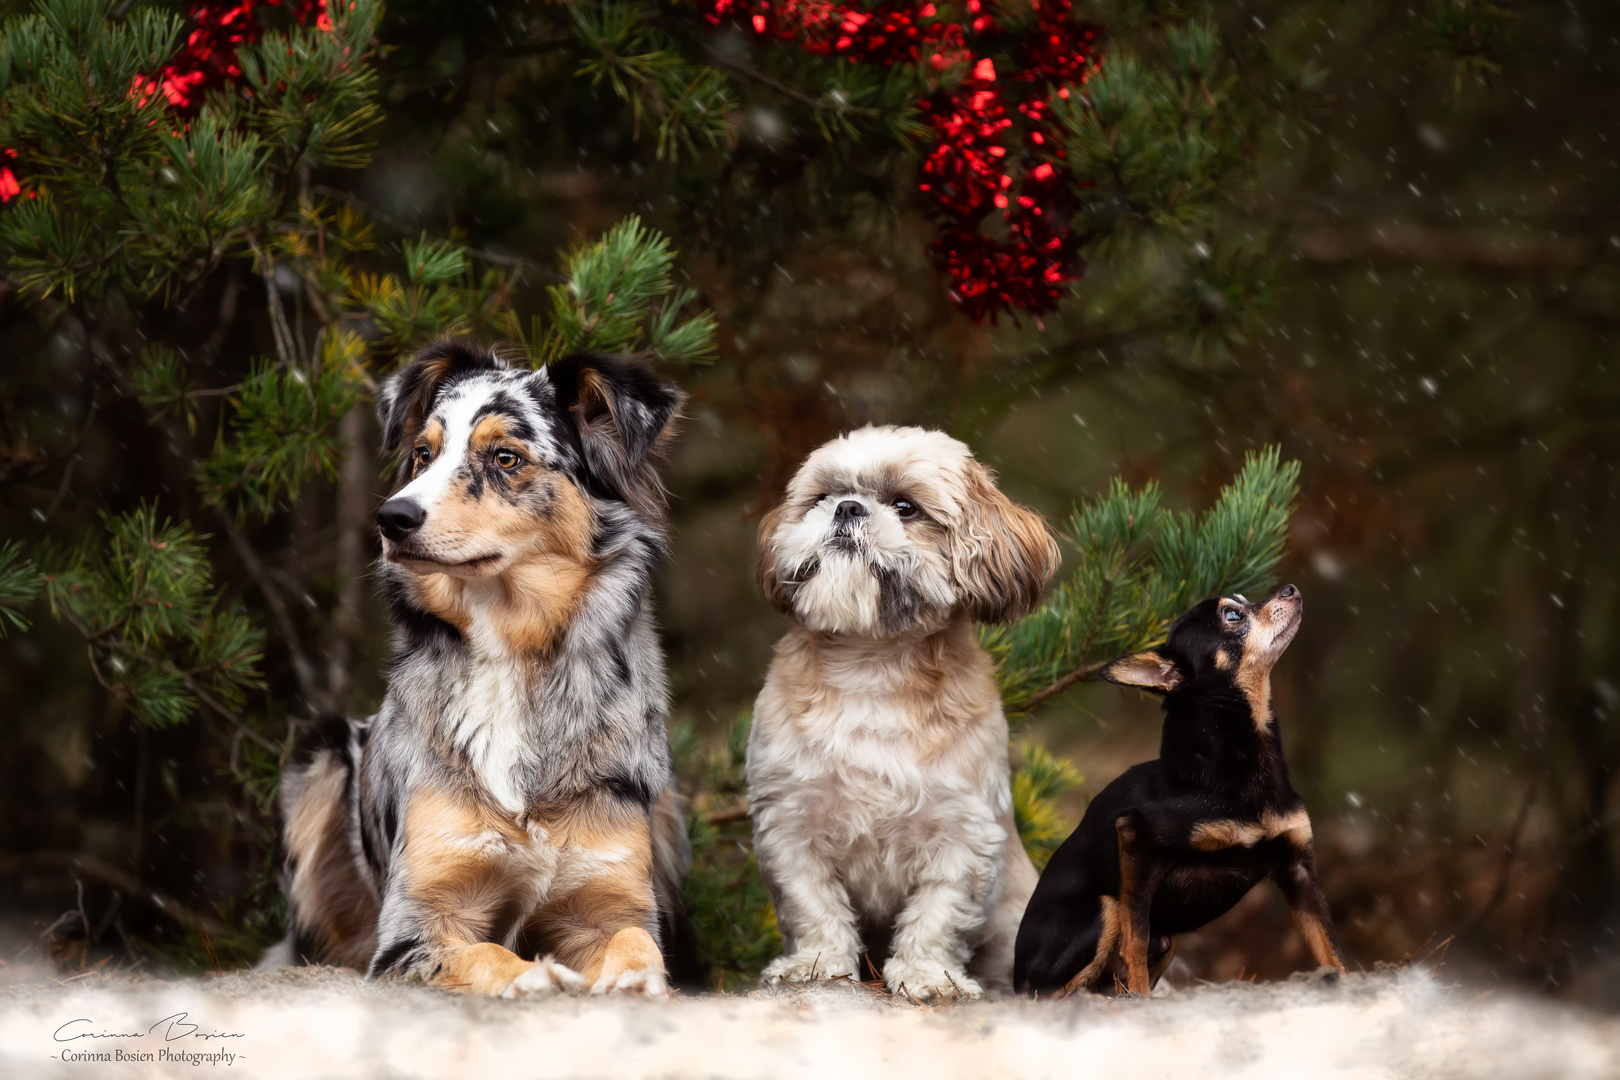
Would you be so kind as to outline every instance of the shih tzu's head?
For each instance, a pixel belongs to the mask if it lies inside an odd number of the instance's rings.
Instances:
[[[783,502],[761,520],[757,576],[768,601],[812,631],[888,638],[909,630],[939,628],[958,616],[991,623],[1014,620],[1031,610],[1059,562],[1059,551],[1041,516],[1008,500],[963,443],[942,433],[909,427],[866,427],[829,442],[812,453],[789,484]]]

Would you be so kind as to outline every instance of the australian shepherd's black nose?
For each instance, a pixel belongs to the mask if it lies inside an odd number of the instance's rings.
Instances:
[[[684,826],[670,782],[666,677],[652,618],[651,575],[666,546],[664,500],[655,465],[682,397],[644,364],[621,357],[576,355],[538,369],[510,366],[488,349],[441,342],[386,381],[378,400],[385,452],[399,455],[399,491],[377,511],[384,557],[379,574],[398,627],[387,697],[375,717],[329,731],[327,741],[285,776],[282,791],[291,932],[279,958],[353,965],[377,977],[416,977],[440,986],[508,996],[580,988],[664,993],[666,970],[659,945],[671,943],[688,855]]]

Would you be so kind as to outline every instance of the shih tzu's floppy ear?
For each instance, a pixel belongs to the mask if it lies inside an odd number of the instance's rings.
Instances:
[[[784,501],[765,514],[759,524],[757,536],[756,577],[758,584],[768,603],[781,613],[791,614],[795,586],[782,580],[777,547],[774,537],[788,506]]]
[[[450,378],[463,373],[506,368],[506,362],[493,351],[470,342],[441,339],[426,346],[409,362],[384,381],[379,388],[376,399],[377,412],[382,432],[382,448],[387,455],[395,454],[406,439],[415,435],[416,429],[431,411],[439,391]]]
[[[1159,694],[1166,694],[1174,690],[1185,681],[1186,675],[1174,660],[1157,650],[1149,650],[1125,656],[1100,668],[1099,675],[1102,679],[1119,685],[1135,687]]]
[[[655,373],[648,364],[623,356],[581,352],[547,364],[546,370],[557,392],[559,403],[573,419],[587,464],[592,474],[617,496],[646,517],[657,517],[663,509],[663,489],[650,463],[672,426],[684,397],[676,386]]]
[[[963,520],[956,528],[952,555],[953,573],[967,613],[978,622],[1001,623],[1012,621],[1034,609],[1042,590],[1060,564],[1060,550],[1040,515],[1009,500],[996,486],[988,469],[971,460],[966,468]]]

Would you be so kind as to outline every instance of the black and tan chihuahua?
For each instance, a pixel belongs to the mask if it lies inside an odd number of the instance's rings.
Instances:
[[[1327,904],[1318,884],[1309,819],[1303,801],[1290,784],[1271,708],[1270,671],[1301,625],[1303,602],[1299,590],[1288,584],[1259,604],[1234,594],[1205,600],[1176,620],[1163,647],[1123,657],[1100,670],[1105,680],[1162,694],[1166,713],[1159,758],[1130,768],[1092,799],[1079,826],[1052,857],[1027,907],[1016,941],[1014,982],[1019,991],[1065,995],[1082,989],[1105,993],[1121,985],[1131,994],[1147,995],[1173,956],[1175,935],[1198,929],[1222,915],[1266,876],[1278,883],[1316,963],[1345,970]]]

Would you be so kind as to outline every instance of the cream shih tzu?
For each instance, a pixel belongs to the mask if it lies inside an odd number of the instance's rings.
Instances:
[[[759,866],[773,898],[786,951],[763,972],[770,983],[857,976],[863,951],[891,991],[922,1002],[1010,991],[1015,933],[1037,877],[1013,824],[1007,732],[990,658],[976,641],[976,623],[1012,621],[1031,610],[1060,560],[1057,546],[1040,516],[1009,501],[964,444],[940,432],[906,427],[867,427],[827,443],[809,457],[760,526],[757,576],[767,599],[796,623],[779,644],[755,710],[747,757],[748,796]]]

